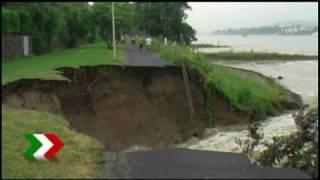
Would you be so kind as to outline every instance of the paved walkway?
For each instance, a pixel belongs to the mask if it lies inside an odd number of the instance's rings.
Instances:
[[[127,44],[126,47],[126,55],[125,64],[129,66],[148,66],[159,67],[172,66],[173,64],[167,62],[161,59],[158,55],[154,53],[150,50],[144,46],[141,50],[138,45],[134,44]]]
[[[105,172],[108,178],[118,178],[141,179],[275,179],[273,178],[280,179],[284,178],[287,179],[310,179],[310,176],[301,171],[295,169],[263,167],[252,166],[246,155],[231,153],[215,152],[194,150],[182,149],[165,149],[163,150],[156,150],[136,152],[121,154],[114,163],[107,173]],[[111,170],[113,171],[113,176],[110,176]]]

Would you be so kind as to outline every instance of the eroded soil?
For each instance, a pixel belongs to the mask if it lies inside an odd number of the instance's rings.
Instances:
[[[129,67],[105,65],[105,66],[86,67],[76,68],[63,68],[57,69],[61,74],[69,79],[69,81],[43,80],[33,79],[24,79],[7,84],[2,87],[2,103],[18,108],[23,108],[49,112],[63,115],[73,128],[78,131],[98,139],[104,144],[106,150],[111,151],[120,151],[128,148],[133,145],[141,145],[156,148],[163,148],[182,142],[182,140],[193,135],[189,113],[183,81],[181,68],[177,67]],[[247,122],[249,118],[244,114],[236,111],[229,108],[227,101],[220,94],[215,94],[214,99],[213,110],[215,125],[220,126],[239,124]],[[191,93],[195,115],[195,129],[203,129],[207,126],[205,100],[201,78],[194,74],[189,74]]]

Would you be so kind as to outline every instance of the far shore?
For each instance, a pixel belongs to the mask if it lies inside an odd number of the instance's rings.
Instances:
[[[223,52],[208,53],[200,52],[210,60],[216,59],[217,60],[291,60],[289,61],[298,60],[318,60],[318,56],[314,56],[298,54],[284,54],[276,53],[256,52],[241,52],[225,51],[221,51]]]
[[[191,44],[192,47],[197,48],[229,48],[232,46],[222,45],[208,44],[204,44],[200,43],[202,44]]]

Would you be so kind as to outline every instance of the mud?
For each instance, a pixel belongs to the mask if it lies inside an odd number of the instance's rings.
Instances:
[[[182,142],[192,136],[191,124],[183,81],[181,67],[135,67],[107,65],[91,67],[71,68],[61,68],[56,70],[69,80],[54,80],[22,79],[2,86],[2,103],[18,108],[22,108],[49,112],[63,115],[74,129],[97,139],[103,143],[107,151],[121,151],[129,148],[133,145],[139,145],[154,148],[165,148]],[[246,123],[250,119],[246,115],[230,108],[226,100],[220,95],[215,92],[213,107],[215,126],[222,126]],[[195,129],[203,129],[207,127],[204,91],[201,80],[196,74],[189,74],[191,93],[195,115]]]
[[[143,67],[101,66],[95,67],[82,67],[78,69],[70,68],[61,68],[57,70],[71,81],[60,81],[29,79],[25,79],[10,83],[2,87],[2,103],[15,107],[49,112],[61,114],[69,121],[71,127],[81,132],[98,139],[105,145],[105,150],[118,151],[128,148],[132,145],[138,144],[156,148],[164,147],[181,141],[181,132],[190,122],[181,69],[176,67],[161,68]],[[201,88],[201,82],[194,77],[190,75],[190,86],[193,99],[193,105],[195,109],[195,120],[199,126],[204,127],[204,123],[205,112],[203,91]]]

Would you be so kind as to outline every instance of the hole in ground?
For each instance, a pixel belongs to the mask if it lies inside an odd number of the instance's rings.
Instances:
[[[67,77],[71,81],[35,80],[21,80],[10,83],[2,87],[2,102],[10,106],[62,114],[74,129],[97,139],[103,143],[106,150],[113,151],[120,151],[128,148],[133,145],[141,145],[156,148],[162,148],[170,146],[192,136],[199,136],[206,124],[205,104],[202,85],[196,78],[190,75],[190,85],[195,113],[195,124],[197,131],[193,132],[191,126],[181,69],[178,67],[169,67],[163,68],[151,67],[94,66],[96,67],[82,67],[78,69],[70,68],[60,68],[59,70],[63,76]],[[215,100],[214,111],[215,116],[219,117],[223,125],[228,124],[233,124],[244,117],[229,110],[227,105],[222,99],[217,96]],[[220,120],[215,123],[219,124]]]

